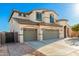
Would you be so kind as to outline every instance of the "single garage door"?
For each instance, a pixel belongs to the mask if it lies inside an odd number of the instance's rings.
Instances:
[[[36,29],[24,29],[24,34],[23,32],[24,38],[25,43],[27,41],[29,41],[36,40],[37,38],[37,33]]]
[[[55,39],[59,38],[59,31],[57,30],[44,30],[43,33],[43,38],[44,40],[49,39]]]

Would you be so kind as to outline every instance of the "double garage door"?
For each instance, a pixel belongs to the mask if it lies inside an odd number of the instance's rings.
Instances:
[[[37,30],[35,29],[24,29],[24,33],[23,34],[25,43],[27,41],[32,41],[37,40]],[[59,38],[59,31],[57,30],[43,30],[43,40],[50,39],[55,39]]]
[[[57,30],[44,30],[43,33],[43,38],[44,40],[49,39],[55,39],[59,38],[59,31]]]

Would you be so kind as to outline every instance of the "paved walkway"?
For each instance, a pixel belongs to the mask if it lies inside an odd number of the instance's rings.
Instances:
[[[18,56],[29,55],[33,55],[30,53],[34,51],[34,49],[33,49],[29,46],[26,44],[21,44],[17,43],[19,44],[15,43],[17,44],[7,44],[8,50],[10,56]]]
[[[7,44],[3,46],[0,47],[0,56],[33,56],[44,55],[38,51],[37,51],[27,44],[14,43],[12,44]]]
[[[9,55],[8,52],[7,46],[0,46],[0,56],[8,56]]]

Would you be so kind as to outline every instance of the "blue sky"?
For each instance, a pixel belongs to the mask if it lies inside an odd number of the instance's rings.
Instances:
[[[34,9],[46,9],[53,10],[59,14],[58,18],[60,18],[58,19],[64,18],[69,20],[69,24],[72,25],[79,23],[79,11],[76,10],[79,10],[79,6],[78,8],[79,5],[71,4],[66,4],[68,3],[64,4],[50,3],[8,3],[10,4],[6,3],[2,3],[1,5],[0,3],[0,32],[3,31],[9,31],[9,26],[10,26],[8,22],[10,16],[13,9],[14,9],[18,10],[22,12],[26,12],[30,11]]]

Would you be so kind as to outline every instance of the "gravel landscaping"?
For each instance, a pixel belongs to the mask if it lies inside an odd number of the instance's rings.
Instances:
[[[79,38],[75,38],[66,40],[64,41],[70,45],[79,46]]]

